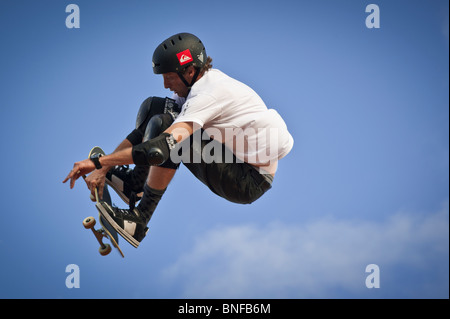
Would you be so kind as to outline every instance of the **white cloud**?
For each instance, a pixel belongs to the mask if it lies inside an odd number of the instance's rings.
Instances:
[[[217,228],[199,236],[192,248],[164,272],[164,279],[180,285],[183,291],[179,297],[198,298],[309,298],[374,297],[448,297],[449,222],[448,217],[448,201],[438,213],[417,216],[413,214],[397,213],[384,222],[352,221],[342,221],[331,218],[318,220],[305,225],[288,225],[281,223],[274,223],[265,227],[250,225]],[[365,267],[372,262],[380,266],[381,288],[376,290],[365,288]]]

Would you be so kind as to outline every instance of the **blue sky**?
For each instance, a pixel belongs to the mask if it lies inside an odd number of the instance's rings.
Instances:
[[[0,298],[449,298],[449,64],[448,1],[233,1],[80,1],[0,1],[0,63],[2,178],[1,192],[3,219],[0,228]],[[94,237],[81,226],[83,218],[97,213],[82,180],[72,189],[61,183],[75,162],[85,157],[92,146],[99,145],[110,153],[132,129],[140,103],[149,96],[167,96],[171,93],[163,88],[162,77],[153,74],[151,64],[152,51],[162,40],[178,32],[192,32],[202,39],[215,67],[254,88],[268,105],[283,116],[296,143],[291,153],[282,160],[271,191],[252,205],[234,205],[214,195],[181,166],[150,223],[150,232],[137,250],[122,241],[125,260],[116,255],[100,257]],[[80,29],[66,29],[66,6],[72,2],[80,7]],[[380,29],[367,29],[365,7],[372,2],[380,7]],[[80,270],[80,288],[66,288],[66,265],[77,264]],[[366,265],[377,264],[380,270],[380,288],[366,288]],[[116,197],[117,206],[125,206]]]

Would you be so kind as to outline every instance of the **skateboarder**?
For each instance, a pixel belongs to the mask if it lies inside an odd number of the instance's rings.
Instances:
[[[97,187],[102,189],[105,182],[114,188],[124,201],[130,204],[130,209],[120,209],[102,201],[102,213],[124,238],[137,247],[148,231],[147,225],[154,211],[181,162],[214,193],[232,202],[245,204],[252,203],[270,189],[277,169],[278,160],[287,155],[293,147],[293,139],[280,115],[274,109],[268,109],[260,97],[249,87],[212,67],[212,59],[207,55],[203,43],[194,35],[187,33],[179,33],[165,40],[155,50],[153,56],[153,70],[155,74],[162,74],[165,88],[174,92],[172,99],[151,97],[143,101],[137,116],[136,127],[111,155],[103,156],[98,155],[76,163],[64,182],[70,180],[71,189],[78,178],[93,171],[85,180],[91,191]],[[127,164],[135,164],[134,169],[128,168]],[[139,205],[133,205],[140,199]]]

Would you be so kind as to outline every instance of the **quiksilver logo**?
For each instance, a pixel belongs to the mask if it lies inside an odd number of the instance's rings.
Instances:
[[[180,65],[183,65],[192,61],[193,61],[192,55],[189,49],[187,49],[177,54],[177,57],[179,61]]]
[[[188,61],[192,59],[186,55],[182,55],[180,59],[180,63],[183,63]]]

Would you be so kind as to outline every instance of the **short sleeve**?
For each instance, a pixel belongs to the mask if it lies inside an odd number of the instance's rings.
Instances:
[[[193,122],[198,124],[202,127],[207,123],[217,117],[221,115],[221,108],[216,102],[215,98],[209,95],[205,94],[200,94],[188,99],[183,105],[181,112],[174,123],[183,122]]]

